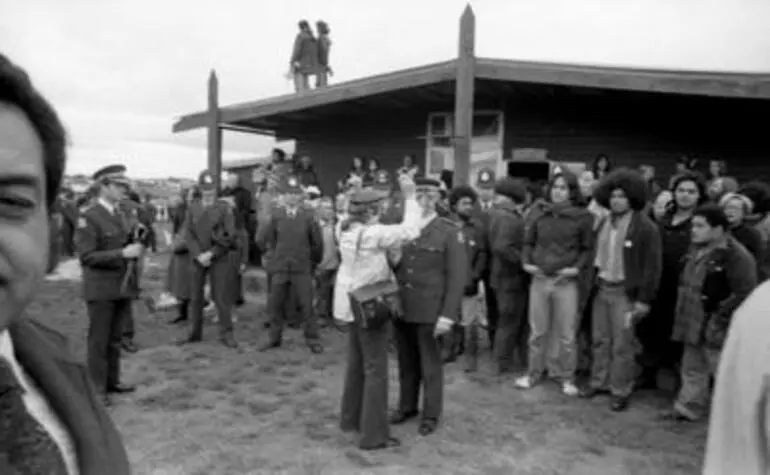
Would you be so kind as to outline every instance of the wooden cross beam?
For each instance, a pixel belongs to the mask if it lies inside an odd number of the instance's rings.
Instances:
[[[456,81],[454,121],[455,125],[454,156],[454,183],[466,185],[470,183],[469,173],[474,110],[475,67],[476,63],[475,54],[475,16],[469,3],[460,18],[458,58],[456,64]]]

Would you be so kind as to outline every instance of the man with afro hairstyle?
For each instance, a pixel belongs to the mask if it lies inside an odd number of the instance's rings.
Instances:
[[[647,185],[640,173],[629,169],[617,169],[604,177],[597,186],[594,196],[600,205],[610,210],[610,215],[602,220],[597,226],[595,265],[597,272],[597,291],[593,302],[592,319],[593,360],[589,386],[581,391],[581,397],[591,398],[602,392],[609,392],[611,396],[611,411],[625,411],[635,383],[636,358],[636,341],[634,325],[648,314],[659,284],[662,263],[660,234],[657,227],[644,212],[647,202]]]

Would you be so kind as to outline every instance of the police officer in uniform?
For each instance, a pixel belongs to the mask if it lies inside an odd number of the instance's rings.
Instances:
[[[225,201],[217,200],[216,184],[210,172],[204,170],[199,176],[198,185],[201,192],[201,206],[189,208],[184,231],[185,241],[191,257],[191,294],[190,305],[191,329],[188,337],[178,342],[182,344],[200,342],[202,338],[203,322],[203,311],[205,302],[204,289],[207,277],[209,280],[212,300],[216,306],[221,344],[229,348],[236,348],[237,344],[233,337],[232,311],[238,296],[237,287],[238,275],[234,273],[231,256],[237,250],[238,236],[235,224],[235,216],[232,207]]]
[[[85,208],[78,219],[75,240],[76,249],[83,269],[83,293],[86,303],[89,320],[87,360],[95,388],[104,400],[105,404],[109,404],[108,393],[125,393],[134,391],[134,387],[122,384],[119,377],[122,337],[126,321],[132,317],[132,302],[138,295],[138,285],[125,286],[130,260],[139,258],[145,250],[140,243],[128,244],[130,228],[127,219],[117,208],[130,190],[130,182],[125,175],[126,167],[122,165],[112,165],[97,171],[92,177],[98,190],[94,205]]]
[[[314,272],[323,255],[323,245],[321,231],[313,212],[302,206],[303,191],[296,176],[288,176],[283,183],[283,207],[275,210],[262,235],[262,240],[259,244],[262,249],[272,251],[267,266],[267,272],[271,275],[268,302],[270,318],[269,339],[259,350],[266,351],[281,346],[283,329],[286,318],[285,311],[286,302],[291,296],[296,297],[308,347],[314,353],[321,353],[323,348],[319,341],[318,325],[314,315],[312,303],[312,285]]]
[[[401,288],[404,316],[393,321],[394,332],[398,353],[400,392],[398,409],[391,417],[391,424],[401,424],[417,416],[420,387],[423,386],[423,405],[419,430],[420,435],[428,435],[435,431],[443,409],[443,369],[439,345],[436,337],[450,332],[459,318],[462,297],[468,270],[464,237],[457,224],[448,219],[439,217],[435,207],[440,197],[440,183],[435,179],[417,178],[417,202],[422,206],[421,233],[417,239],[404,246],[402,257],[395,273]]]
[[[490,213],[494,206],[494,190],[496,182],[494,169],[486,168],[482,168],[478,173],[476,182],[476,186],[479,197],[478,202],[477,218],[482,224],[484,231],[489,229]],[[490,274],[492,253],[487,253],[488,260],[484,266],[485,271],[482,277],[487,308],[487,331],[489,340],[492,347],[494,347],[496,331],[499,318],[499,314],[496,294],[491,282],[491,278]],[[484,244],[487,249],[491,249],[492,243],[488,241],[488,235]]]

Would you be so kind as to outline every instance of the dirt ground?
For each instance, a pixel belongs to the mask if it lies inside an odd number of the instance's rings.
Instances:
[[[240,350],[227,350],[216,343],[216,326],[208,324],[204,344],[181,349],[169,343],[184,334],[184,329],[165,324],[170,314],[149,315],[141,304],[136,304],[137,342],[143,350],[124,359],[124,382],[139,385],[136,394],[121,398],[110,411],[122,433],[136,474],[203,475],[234,474],[472,474],[669,475],[698,473],[705,439],[706,425],[677,425],[655,419],[668,402],[664,394],[640,393],[627,413],[615,414],[608,411],[606,400],[584,401],[563,397],[556,386],[547,384],[526,393],[515,390],[510,378],[500,380],[492,376],[487,354],[479,376],[468,377],[455,365],[447,366],[445,415],[439,432],[427,438],[417,436],[415,423],[393,429],[403,442],[402,448],[376,453],[361,452],[336,428],[345,357],[345,337],[335,330],[326,330],[323,338],[328,350],[322,355],[310,355],[297,330],[289,330],[285,347],[267,355],[255,351],[263,336],[264,296],[252,291],[236,325]],[[71,337],[74,351],[83,356],[87,321],[77,282],[61,279],[47,282],[29,314],[61,329]],[[161,290],[163,257],[148,269],[148,291],[155,295]],[[391,402],[395,404],[395,363],[391,369]]]

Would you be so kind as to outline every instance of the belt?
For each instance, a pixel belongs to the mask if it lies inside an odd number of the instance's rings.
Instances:
[[[624,281],[618,281],[614,282],[599,278],[599,281],[600,285],[608,287],[617,287],[622,286],[624,285]]]

